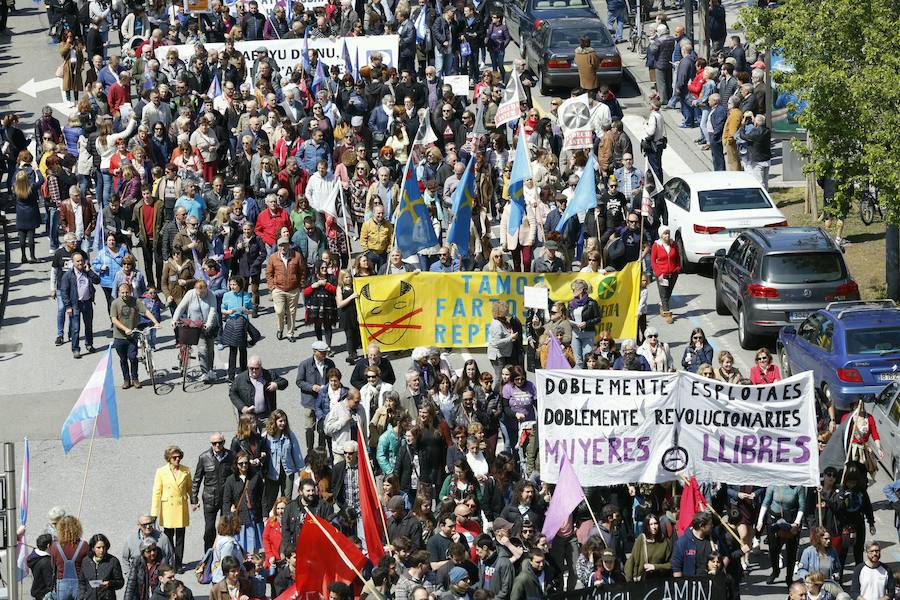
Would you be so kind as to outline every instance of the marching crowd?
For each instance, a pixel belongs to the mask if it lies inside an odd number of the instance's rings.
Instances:
[[[612,91],[596,82],[596,56],[587,39],[580,44],[580,84],[593,106],[594,148],[564,151],[556,97],[545,115],[532,102],[533,77],[518,59],[507,74],[503,60],[510,33],[489,2],[329,1],[308,11],[298,2],[265,15],[255,1],[228,5],[213,1],[208,14],[186,15],[180,4],[51,0],[49,30],[60,56],[59,75],[73,111],[63,124],[48,106],[27,132],[14,112],[3,115],[2,146],[23,264],[37,261],[34,236],[43,223],[51,252],[50,296],[56,300],[56,346],[69,345],[75,359],[94,351],[93,315],[98,285],[105,299],[126,388],[141,388],[136,330],[148,327],[152,346],[161,320],[199,329],[198,351],[204,380],[215,383],[214,353],[228,351],[227,393],[239,419],[232,439],[216,432],[191,471],[179,447],[169,446],[154,481],[150,514],[140,515],[117,558],[103,533],[85,540],[79,519],[56,507],[29,560],[35,600],[113,600],[123,588],[125,600],[181,600],[192,596],[181,581],[191,509],[203,508],[204,550],[212,549],[211,599],[275,598],[293,585],[296,541],[307,509],[360,543],[360,445],[372,457],[387,521],[388,553],[364,572],[381,595],[399,600],[530,600],[561,591],[662,578],[711,574],[735,597],[766,540],[771,583],[787,584],[792,599],[893,598],[895,577],[865,536],[874,534],[873,508],[867,492],[872,455],[881,452],[873,419],[853,412],[855,453],[844,472],[825,470],[821,490],[775,485],[763,488],[700,482],[715,513],[699,512],[684,535],[675,534],[680,484],[630,484],[585,490],[594,515],[584,502],[550,540],[541,527],[553,487],[541,482],[535,421],[536,389],[528,374],[544,365],[554,337],[572,367],[666,372],[682,369],[731,383],[766,384],[781,379],[770,351],[762,347],[745,377],[727,349],[715,354],[702,329],[694,329],[681,356],[674,356],[658,329],[647,325],[647,287],[655,281],[665,322],[675,319],[669,302],[681,269],[679,254],[650,197],[663,179],[665,124],[658,110],[681,103],[684,127],[698,126],[718,169],[750,169],[766,183],[770,144],[759,93],[761,65],[748,65],[739,37],[717,45],[711,59],[699,58],[679,27],[670,35],[662,12],[646,59],[657,85],[647,133],[636,153],[622,125],[623,110]],[[504,303],[493,304],[488,349],[491,372],[469,359],[458,373],[437,348],[416,348],[409,359],[383,357],[377,344],[361,349],[353,279],[402,272],[513,271],[592,273],[619,270],[634,261],[642,264],[638,339],[616,340],[596,329],[601,315],[589,281],[574,279],[571,300],[513,316]],[[305,417],[303,431],[292,429],[276,398],[289,384],[247,351],[261,339],[253,321],[266,313],[264,302],[274,310],[278,343],[297,341],[302,322],[314,329],[313,355],[299,364],[296,380]],[[362,36],[398,33],[397,65],[374,52],[351,71],[328,65],[311,49],[287,76],[266,51],[264,40]],[[438,243],[408,257],[395,248],[395,226],[408,168],[415,171]],[[471,158],[475,181],[468,246],[448,243],[454,198]],[[510,186],[517,138],[526,140],[531,173],[524,183],[525,212],[518,227],[511,227]],[[596,206],[557,229],[587,164],[597,170]],[[525,95],[519,119],[498,127],[494,121],[510,77],[520,80]],[[333,329],[345,331],[349,377],[333,362]],[[470,77],[471,94],[459,96],[441,78],[461,73]],[[839,416],[822,408],[820,449]],[[261,41],[250,57],[234,48],[240,41]],[[352,589],[335,583],[332,600],[349,600]],[[186,61],[172,45],[193,44],[194,52]],[[652,170],[644,174],[634,161],[644,153]],[[804,529],[810,545],[798,551]]]

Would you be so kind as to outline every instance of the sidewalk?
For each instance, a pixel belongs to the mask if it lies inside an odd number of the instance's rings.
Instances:
[[[703,151],[694,141],[699,135],[699,129],[682,129],[678,127],[682,120],[680,110],[660,110],[667,126],[666,131],[670,147],[663,153],[663,170],[666,178],[680,174],[682,164],[703,166],[692,170],[713,169],[710,151]],[[642,115],[646,123],[648,100],[654,90],[644,58],[638,52],[631,52],[627,43],[616,45],[621,55],[626,74],[641,92],[640,106],[644,109]],[[788,143],[779,141],[774,145],[769,184],[771,188],[804,186],[804,181],[791,181],[787,182],[783,181],[782,143]],[[744,41],[744,33],[734,29],[741,7],[745,6],[745,2],[737,0],[725,0],[726,20],[730,34],[740,34]],[[684,25],[684,13],[680,10],[667,12],[670,31],[674,31],[676,25]],[[637,118],[634,110],[631,115],[633,119],[631,123],[626,115],[625,124],[634,137],[638,137],[643,130],[637,128]],[[605,21],[607,12],[605,2],[601,0],[593,0],[596,9]],[[695,12],[694,23],[696,36],[699,16]],[[644,25],[649,36],[652,22]],[[631,32],[627,29],[626,36]],[[657,11],[650,13],[654,16]]]

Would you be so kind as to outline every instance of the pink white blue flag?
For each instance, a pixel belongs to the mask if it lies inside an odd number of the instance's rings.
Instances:
[[[94,371],[63,425],[61,433],[61,441],[66,454],[79,442],[91,436],[96,421],[96,437],[119,438],[119,428],[116,397],[112,366],[112,344],[110,344]]]
[[[25,527],[27,523],[29,496],[30,474],[30,448],[27,436],[24,440],[24,453],[21,478],[20,495],[18,509],[19,520],[22,527]],[[27,558],[28,554],[24,532],[17,536],[17,581],[23,581],[29,572],[27,565]]]

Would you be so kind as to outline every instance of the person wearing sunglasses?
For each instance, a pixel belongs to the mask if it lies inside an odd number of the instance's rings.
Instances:
[[[151,517],[156,518],[174,550],[173,567],[177,571],[181,570],[186,528],[190,523],[189,509],[190,497],[192,489],[192,478],[190,469],[182,464],[184,454],[179,446],[168,446],[164,453],[166,464],[156,470],[151,501]]]
[[[681,365],[684,370],[694,373],[696,373],[700,366],[704,364],[713,364],[714,354],[714,350],[708,342],[702,329],[698,327],[692,330],[690,339],[681,359]]]
[[[670,352],[668,344],[659,340],[659,331],[654,327],[647,327],[644,341],[640,346],[637,351],[639,355],[644,357],[650,365],[653,371],[660,372],[675,372],[674,362]]]
[[[233,473],[229,475],[224,485],[222,503],[223,510],[238,516],[240,524],[240,531],[238,540],[242,548],[248,553],[252,553],[262,548],[262,509],[263,481],[259,470],[250,468],[250,455],[244,451],[237,453],[234,464]]]
[[[171,564],[174,554],[168,539],[156,526],[154,518],[147,514],[141,514],[138,518],[137,529],[132,531],[126,539],[122,552],[121,563],[127,581],[128,572],[132,567],[133,561],[139,559],[141,555],[140,547],[144,540],[149,540],[155,542],[162,561],[166,564]]]
[[[755,364],[751,369],[749,375],[751,383],[755,385],[761,385],[774,383],[783,379],[778,366],[774,364],[770,351],[765,347],[758,350],[755,357]]]

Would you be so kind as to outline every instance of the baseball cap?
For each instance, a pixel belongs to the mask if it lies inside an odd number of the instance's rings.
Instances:
[[[503,530],[508,531],[513,528],[513,524],[507,520],[501,517],[497,517],[492,523],[492,528],[494,532]]]

